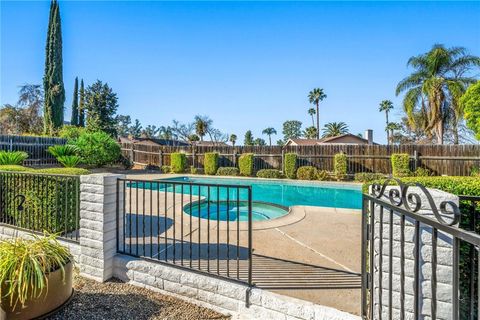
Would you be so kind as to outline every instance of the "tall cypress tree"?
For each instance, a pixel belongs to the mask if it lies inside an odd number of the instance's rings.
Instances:
[[[78,111],[78,115],[79,119],[78,124],[80,127],[85,127],[85,96],[84,83],[82,78],[80,86],[80,90],[79,95],[80,99]]]
[[[75,78],[74,90],[72,106],[71,123],[71,125],[78,126],[79,122],[79,113],[78,106],[79,108],[78,101],[78,77]]]
[[[64,117],[64,109],[65,93],[63,81],[62,47],[61,23],[59,6],[57,0],[52,0],[50,7],[50,12],[46,46],[45,74],[43,80],[45,96],[44,107],[44,130],[46,134],[53,134],[55,130],[63,125]]]

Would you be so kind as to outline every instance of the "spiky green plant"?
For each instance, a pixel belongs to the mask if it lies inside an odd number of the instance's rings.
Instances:
[[[75,155],[79,152],[79,148],[77,146],[71,145],[56,145],[48,147],[48,152],[58,159],[58,157],[69,156]]]
[[[64,278],[65,275],[64,266],[73,260],[68,248],[61,245],[57,240],[55,234],[44,234],[44,236],[39,236],[33,235],[31,239],[16,238],[7,240],[0,241],[0,285],[0,297],[10,297],[10,304],[15,307],[19,302],[23,307],[27,299],[39,297],[45,289],[48,283],[48,273],[61,269]]]
[[[24,160],[28,158],[28,154],[26,152],[18,151],[0,151],[0,165],[20,165],[22,164]]]
[[[60,156],[56,158],[64,167],[71,168],[77,167],[80,162],[81,162],[81,158],[79,156],[73,155],[67,155],[65,156]]]

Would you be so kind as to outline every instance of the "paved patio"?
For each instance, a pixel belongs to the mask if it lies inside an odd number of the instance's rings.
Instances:
[[[253,282],[258,286],[275,292],[329,306],[355,314],[360,314],[360,262],[361,214],[359,210],[351,210],[320,207],[294,206],[289,215],[274,223],[270,228],[265,224],[253,231]],[[228,228],[225,223],[195,218],[183,213],[182,207],[190,201],[189,197],[180,197],[176,194],[174,202],[173,193],[168,192],[165,199],[165,192],[139,190],[139,195],[126,193],[127,212],[125,229],[126,237],[125,251],[157,259],[190,267],[190,260],[193,268],[239,279],[246,280],[248,268],[248,233],[242,223],[230,222]],[[143,176],[135,175],[128,178],[143,179],[152,179],[165,178],[165,175],[151,175]],[[192,200],[199,200],[194,196]]]

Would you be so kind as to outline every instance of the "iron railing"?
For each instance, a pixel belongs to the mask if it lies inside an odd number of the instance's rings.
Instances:
[[[247,284],[252,286],[252,192],[250,186],[213,184],[159,180],[117,179],[117,252],[179,267]]]
[[[41,233],[45,232],[58,234],[59,238],[78,242],[79,238],[79,189],[80,181],[78,176],[39,174],[16,172],[0,172],[0,223],[25,230]]]
[[[381,185],[373,185],[370,195],[364,194],[363,199],[362,230],[362,318],[367,319],[419,319],[425,317],[432,318],[477,319],[479,302],[479,273],[478,254],[480,246],[480,235],[476,233],[480,197],[460,196],[460,207],[451,201],[445,200],[439,204],[435,203],[432,196],[426,188],[418,184],[412,187],[403,184],[397,180],[398,186],[389,187],[390,180]],[[452,276],[449,281],[444,278],[446,274]],[[441,285],[441,298],[437,295]],[[437,304],[442,304],[440,309]]]

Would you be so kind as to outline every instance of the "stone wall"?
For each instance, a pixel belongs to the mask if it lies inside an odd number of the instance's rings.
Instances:
[[[391,214],[389,210],[377,204],[375,208],[374,269],[373,275],[375,292],[374,299],[374,310],[375,318],[379,318],[380,311],[384,319],[388,319],[389,297],[390,242],[390,224]],[[453,260],[452,237],[438,231],[437,250],[437,269],[436,273],[437,279],[437,319],[452,319],[453,269]],[[432,228],[420,223],[420,273],[419,277],[421,293],[418,306],[421,319],[430,318],[431,314],[432,256]],[[407,217],[405,224],[404,234],[405,244],[404,248],[405,258],[404,270],[405,274],[405,313],[406,319],[413,319],[414,311],[414,287],[415,221]],[[392,319],[400,319],[400,291],[401,265],[400,261],[401,251],[401,236],[400,215],[398,211],[393,211],[392,271]],[[408,190],[421,196],[422,207],[417,213],[436,220],[426,197],[418,187],[410,187]],[[428,189],[438,207],[441,202],[448,200],[458,205],[458,197],[443,191]],[[385,194],[380,200],[391,203]],[[383,212],[383,224],[379,223]],[[389,187],[385,193],[387,195],[389,189],[399,187]],[[380,276],[380,263],[382,267],[382,273]],[[380,310],[380,299],[383,306]],[[444,216],[446,220],[452,217]],[[380,249],[380,239],[383,244]]]

